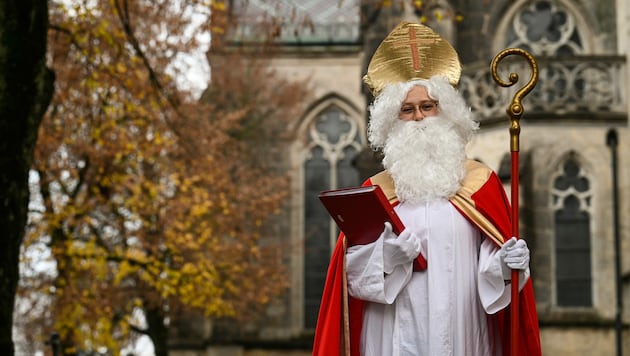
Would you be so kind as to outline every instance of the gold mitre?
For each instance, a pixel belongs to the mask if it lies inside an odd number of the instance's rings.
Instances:
[[[461,73],[461,64],[456,51],[445,39],[428,27],[421,24],[406,22],[402,22],[385,38],[376,50],[368,66],[367,74],[362,78],[376,97],[386,85],[420,79],[428,80],[435,75],[442,75],[448,78],[449,82],[455,87],[459,81]]]

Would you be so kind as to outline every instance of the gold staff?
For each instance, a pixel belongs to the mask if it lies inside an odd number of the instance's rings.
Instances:
[[[511,122],[510,130],[511,172],[511,210],[512,236],[518,238],[519,234],[519,207],[518,203],[519,191],[519,149],[520,119],[524,113],[524,109],[521,102],[522,98],[530,92],[534,87],[538,79],[538,67],[536,62],[532,55],[526,51],[518,48],[509,48],[503,50],[495,56],[491,64],[491,73],[494,80],[502,87],[509,87],[517,83],[519,78],[518,73],[509,73],[509,82],[505,82],[500,79],[497,72],[498,63],[504,58],[510,55],[516,55],[524,57],[529,63],[532,70],[532,74],[528,83],[517,91],[511,103],[506,110]],[[510,340],[511,346],[510,355],[514,356],[517,355],[518,335],[518,322],[519,314],[518,305],[519,291],[519,276],[517,270],[512,270],[511,281],[511,336]]]

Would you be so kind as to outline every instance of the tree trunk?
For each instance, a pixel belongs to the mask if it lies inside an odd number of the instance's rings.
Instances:
[[[15,354],[12,336],[13,315],[16,288],[19,276],[19,251],[24,235],[29,200],[28,177],[39,125],[52,96],[54,79],[53,74],[45,65],[48,19],[48,0],[4,0],[0,2],[0,230],[3,234],[0,243],[0,354],[10,356]]]
[[[148,327],[148,335],[153,343],[154,347],[154,356],[168,356],[168,329],[164,322],[164,315],[161,308],[157,307],[147,307],[145,310]]]

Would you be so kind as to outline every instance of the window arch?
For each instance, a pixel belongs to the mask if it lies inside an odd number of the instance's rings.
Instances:
[[[530,3],[522,8],[512,20],[512,26],[508,28],[507,41],[508,47],[520,47],[537,54],[552,56],[557,55],[575,55],[583,52],[583,41],[578,31],[574,17],[564,8],[549,0],[539,0]]]
[[[593,303],[591,255],[592,188],[586,173],[580,165],[573,151],[567,157],[554,177],[552,189],[552,208],[554,225],[555,257],[556,305],[560,307],[591,307]]]
[[[592,52],[590,35],[585,32],[588,28],[578,12],[572,8],[572,4],[557,0],[528,0],[516,5],[506,14],[505,19],[498,27],[497,36],[494,42],[496,50],[513,47],[525,49],[534,55],[553,57],[557,56],[586,54]]]
[[[303,211],[302,216],[303,228],[301,233],[303,237],[303,327],[309,329],[315,327],[329,260],[338,232],[337,227],[319,201],[318,195],[320,191],[342,187],[356,186],[361,183],[359,173],[352,163],[365,145],[364,125],[358,114],[352,115],[352,107],[345,105],[343,101],[334,99],[319,105],[320,110],[315,110],[311,120],[307,122],[302,131],[303,149],[301,164]]]

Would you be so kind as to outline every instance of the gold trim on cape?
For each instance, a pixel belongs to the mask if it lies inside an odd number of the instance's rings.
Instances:
[[[499,246],[503,246],[503,238],[498,229],[485,217],[475,208],[475,204],[471,196],[480,189],[487,181],[492,172],[488,167],[481,163],[473,160],[467,160],[466,165],[467,173],[458,192],[448,200],[469,218],[489,237]],[[371,183],[380,186],[391,203],[394,203],[398,201],[395,191],[394,183],[391,177],[387,171],[383,171],[370,178]]]

